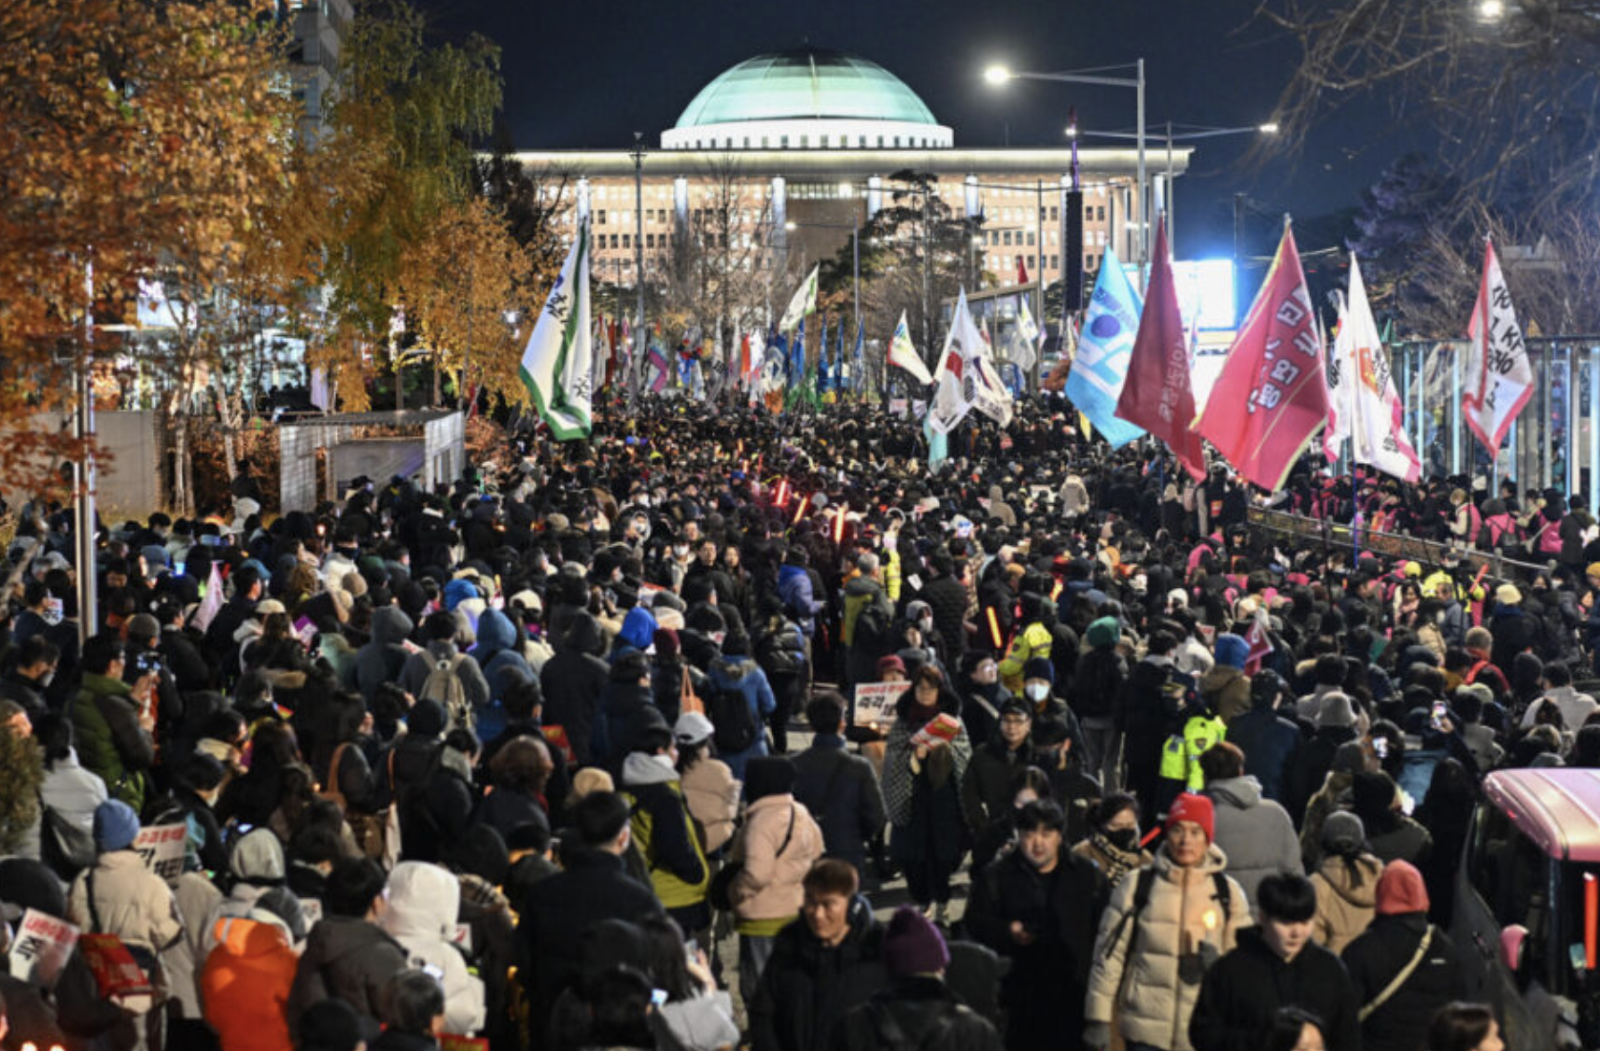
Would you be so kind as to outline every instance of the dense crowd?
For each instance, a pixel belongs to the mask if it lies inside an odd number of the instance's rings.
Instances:
[[[593,440],[563,443],[525,432],[436,492],[403,478],[354,480],[341,500],[264,519],[256,479],[241,475],[231,505],[194,520],[107,523],[93,565],[74,565],[70,513],[30,502],[12,544],[0,707],[0,895],[13,944],[3,1047],[347,1051],[482,1046],[501,1051],[625,1048],[844,1051],[869,1048],[1493,1051],[1501,1046],[1494,1012],[1462,1000],[1469,966],[1446,932],[1467,824],[1484,774],[1499,767],[1600,766],[1600,704],[1576,688],[1600,654],[1600,544],[1577,494],[1488,492],[1462,477],[1419,486],[1300,470],[1269,500],[1218,470],[1198,485],[1144,442],[1114,453],[1080,435],[1072,414],[1028,404],[1004,433],[985,423],[953,437],[950,461],[930,474],[916,424],[849,406],[812,417],[705,416],[657,402],[599,419]],[[1437,565],[1403,562],[1250,527],[1251,502],[1450,543]],[[42,969],[17,958],[28,910],[123,948],[148,985],[130,992],[86,944]],[[1489,547],[1543,567],[1516,581],[1477,575],[1462,556]],[[97,620],[81,631],[76,580],[95,581]]]

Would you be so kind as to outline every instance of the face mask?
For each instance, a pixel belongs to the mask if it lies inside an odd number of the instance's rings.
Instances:
[[[38,682],[39,688],[45,688],[51,686],[57,670],[53,668],[48,670],[39,678]]]
[[[611,581],[614,583],[621,583],[624,578],[623,571],[619,568],[613,570],[611,577]]]
[[[1045,683],[1026,684],[1025,691],[1027,698],[1037,703],[1046,699],[1049,695],[1050,686]]]
[[[47,624],[52,626],[60,624],[64,618],[64,605],[63,600],[56,598],[46,598],[41,611],[41,617]]]
[[[674,556],[681,559],[687,556],[689,548],[685,545],[674,545],[673,550]]]
[[[717,631],[710,634],[710,638],[719,648],[723,643],[727,632]]]
[[[934,623],[933,618],[929,617],[919,618],[918,625],[921,631],[926,635],[932,630]]]
[[[897,534],[886,534],[882,539],[882,545],[885,550],[891,552],[895,551],[897,546]]]
[[[1121,850],[1130,852],[1136,848],[1139,836],[1138,828],[1121,828],[1110,830],[1106,833],[1106,838],[1112,845]]]

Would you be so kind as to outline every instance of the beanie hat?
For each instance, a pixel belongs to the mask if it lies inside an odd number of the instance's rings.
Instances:
[[[1507,583],[1497,587],[1495,591],[1495,599],[1497,603],[1507,605],[1515,605],[1520,603],[1522,599],[1521,593],[1514,584]]]
[[[1365,830],[1360,818],[1353,814],[1345,811],[1336,811],[1325,819],[1320,838],[1322,847],[1330,854],[1343,857],[1355,855],[1361,850],[1365,842]]]
[[[1214,840],[1214,809],[1212,801],[1208,797],[1185,791],[1177,797],[1169,809],[1165,828],[1169,833],[1179,822],[1189,822],[1197,824],[1202,828],[1209,843]]]
[[[410,710],[407,719],[407,729],[412,736],[436,737],[444,732],[448,722],[448,718],[444,708],[438,701],[425,698],[416,702]]]
[[[1600,577],[1600,562],[1596,562],[1588,565],[1585,571],[1587,576],[1593,576]]]
[[[1024,662],[1023,673],[1023,679],[1042,679],[1054,684],[1055,680],[1055,670],[1052,662],[1049,658],[1033,657]]]
[[[101,852],[124,850],[131,846],[141,829],[137,814],[128,804],[116,799],[111,799],[98,805],[94,811],[92,826],[94,841]]]
[[[596,792],[614,792],[614,782],[608,771],[595,767],[586,767],[578,770],[572,777],[572,795],[574,799],[580,799]]]
[[[254,909],[263,911],[281,921],[291,940],[297,943],[305,939],[307,931],[306,918],[299,899],[286,887],[275,887],[269,889],[254,901]]]
[[[875,665],[877,675],[880,677],[889,671],[897,671],[904,675],[907,669],[903,660],[897,655],[891,654],[880,658]]]
[[[890,975],[900,977],[941,973],[950,963],[950,955],[944,937],[934,924],[913,907],[903,904],[894,913],[887,927],[883,941],[883,960]]]
[[[786,757],[755,757],[747,762],[745,770],[745,797],[752,803],[764,797],[789,793],[793,789],[796,774],[794,766]]]
[[[154,616],[148,613],[137,613],[127,620],[126,628],[128,636],[151,639],[159,637],[161,633],[160,624]]]
[[[1217,637],[1215,645],[1215,657],[1218,664],[1242,670],[1249,653],[1249,644],[1243,637],[1232,633],[1224,633]]]
[[[1408,862],[1401,860],[1388,862],[1377,882],[1375,890],[1376,901],[1375,908],[1376,914],[1382,916],[1422,912],[1426,912],[1430,906],[1429,897],[1422,877],[1418,869]]]
[[[1331,691],[1323,695],[1316,717],[1316,727],[1350,727],[1356,725],[1356,718],[1350,698],[1344,693],[1337,691]]]
[[[670,662],[677,659],[680,653],[680,641],[677,631],[670,628],[658,627],[653,634],[653,639],[656,655],[662,661]]]
[[[1115,617],[1103,617],[1091,622],[1086,631],[1086,640],[1091,647],[1101,648],[1115,645],[1120,641],[1121,625]]]

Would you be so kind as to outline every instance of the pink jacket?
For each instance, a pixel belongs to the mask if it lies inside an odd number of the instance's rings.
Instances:
[[[744,862],[744,867],[729,889],[735,913],[739,920],[770,920],[796,916],[803,902],[802,880],[813,863],[825,853],[821,830],[804,805],[796,802],[791,794],[765,796],[748,806],[743,828],[735,838],[731,857]],[[787,847],[782,844],[790,827],[791,812],[794,820]]]

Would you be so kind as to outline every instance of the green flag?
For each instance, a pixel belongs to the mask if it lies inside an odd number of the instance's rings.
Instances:
[[[589,229],[586,222],[582,224],[532,333],[520,363],[519,373],[539,411],[558,441],[587,438],[591,431],[592,362],[591,306],[589,287]]]

